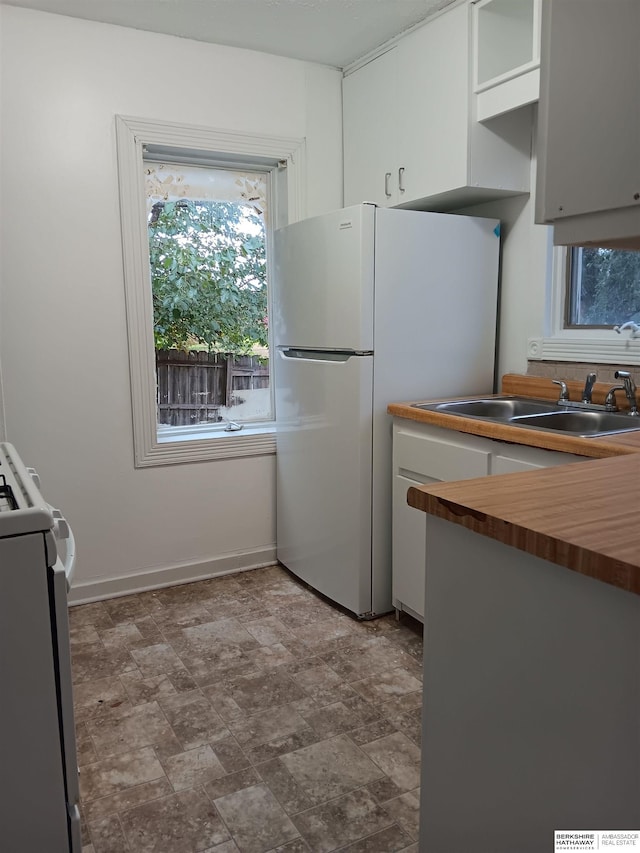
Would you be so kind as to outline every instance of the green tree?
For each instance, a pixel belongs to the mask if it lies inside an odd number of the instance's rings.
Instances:
[[[227,202],[208,202],[181,200],[174,202],[159,202],[153,205],[148,224],[154,316],[155,349],[185,348],[195,345],[206,346],[209,351],[229,352],[240,355],[249,353],[255,345],[267,345],[267,303],[264,223],[252,206]]]
[[[584,248],[582,252],[582,272],[580,292],[579,319],[582,325],[608,325],[619,324],[633,318],[640,310],[640,252],[602,248]]]

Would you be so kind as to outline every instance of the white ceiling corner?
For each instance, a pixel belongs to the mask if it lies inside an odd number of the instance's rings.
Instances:
[[[343,68],[447,5],[454,0],[0,0],[0,4],[15,6],[208,42],[249,49]]]

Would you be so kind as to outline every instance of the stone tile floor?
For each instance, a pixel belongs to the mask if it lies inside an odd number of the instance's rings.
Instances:
[[[362,624],[333,608],[279,567],[272,567],[76,607],[70,613],[83,826],[83,853],[290,853],[344,851],[351,853],[417,853],[421,693],[421,626],[404,616],[399,624],[392,615]]]

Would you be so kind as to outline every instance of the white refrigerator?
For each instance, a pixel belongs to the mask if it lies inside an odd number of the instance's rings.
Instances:
[[[277,457],[277,554],[279,561],[304,582],[359,617],[368,618],[391,610],[391,419],[386,411],[387,403],[491,392],[494,385],[499,247],[499,223],[495,220],[446,214],[387,209],[364,204],[295,223],[275,232],[272,323],[273,327]]]

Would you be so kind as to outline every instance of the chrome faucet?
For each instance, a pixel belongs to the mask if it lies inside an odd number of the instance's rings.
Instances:
[[[560,386],[560,392],[557,405],[573,408],[593,408],[592,397],[593,387],[596,380],[596,373],[591,372],[587,375],[584,388],[582,393],[582,397],[580,401],[571,401],[570,398],[567,383],[561,380],[552,380],[553,383]]]
[[[607,393],[604,404],[605,409],[610,412],[614,412],[618,410],[618,409],[615,397],[615,392],[619,390],[626,390],[624,385],[616,385],[611,387]]]
[[[634,416],[640,416],[637,403],[636,394],[637,389],[634,381],[629,372],[625,371],[617,370],[614,375],[616,379],[621,379],[623,384],[621,389],[625,391],[626,396],[629,403],[629,415]]]
[[[560,386],[560,392],[559,397],[557,402],[560,405],[564,404],[569,401],[569,395],[567,385],[564,381],[560,380],[552,380],[553,384],[556,384]]]
[[[585,384],[582,396],[582,402],[588,404],[592,404],[592,393],[594,384],[596,380],[596,373],[592,372],[587,375]]]
[[[640,415],[635,399],[636,388],[629,374],[623,371],[619,371],[614,375],[625,383],[613,386],[609,390],[603,404],[595,404],[592,400],[593,389],[596,379],[596,372],[590,372],[587,376],[580,401],[570,401],[567,383],[560,380],[551,380],[560,387],[560,394],[556,405],[572,409],[586,409],[590,411],[596,410],[613,412],[618,410],[615,395],[615,391],[624,390],[627,396],[631,410],[629,414]]]

